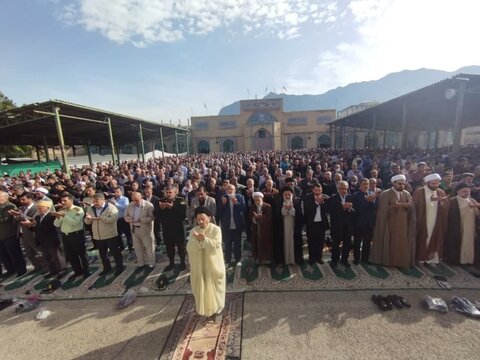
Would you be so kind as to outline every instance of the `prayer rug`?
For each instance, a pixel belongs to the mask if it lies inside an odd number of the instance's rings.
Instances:
[[[115,274],[116,269],[115,265],[108,274],[106,274],[98,277],[98,278],[91,287],[94,288],[102,288],[110,285],[117,277]]]
[[[448,267],[443,264],[427,264],[423,266],[430,272],[434,275],[438,275],[446,277],[452,277],[456,274],[448,268]]]
[[[319,280],[323,277],[323,273],[317,265],[318,264],[311,265],[307,263],[301,266],[300,266],[302,274],[303,277],[309,280],[315,281]]]
[[[164,347],[160,355],[159,360],[173,360],[206,359],[210,360],[241,359],[241,344],[243,313],[243,293],[232,293],[226,295],[226,302],[225,307],[221,315],[218,315],[216,321],[208,321],[206,317],[198,315],[195,310],[195,302],[192,295],[186,296]]]
[[[256,280],[259,276],[258,271],[258,267],[254,259],[252,258],[247,258],[242,261],[241,276],[241,278],[246,280],[248,284],[249,283]]]
[[[31,271],[17,278],[13,281],[6,285],[5,288],[6,291],[12,290],[23,287],[24,286],[31,281],[41,276],[45,275],[45,272],[41,272]]]
[[[272,265],[271,266],[271,278],[278,281],[287,280],[290,278],[290,273],[288,265],[282,264],[274,265],[276,264]]]
[[[413,277],[418,279],[424,276],[424,273],[414,266],[408,268],[404,267],[397,267],[398,270],[402,273],[407,276]]]
[[[346,280],[351,280],[356,279],[357,275],[350,265],[350,267],[345,266],[341,263],[340,263],[333,269],[332,269],[335,275],[340,278]]]
[[[82,276],[80,276],[73,279],[68,279],[62,284],[62,288],[63,290],[67,290],[80,286],[83,282],[87,280],[89,278],[85,278]],[[94,267],[90,266],[89,269],[90,274],[93,274],[89,276],[91,276],[100,268],[98,267]]]
[[[387,279],[389,276],[389,274],[384,267],[380,265],[372,264],[360,263],[360,265],[370,276],[382,279]]]
[[[141,267],[143,268],[138,268],[125,280],[124,284],[127,289],[138,285],[142,284],[147,277],[154,269],[155,268],[149,267]]]

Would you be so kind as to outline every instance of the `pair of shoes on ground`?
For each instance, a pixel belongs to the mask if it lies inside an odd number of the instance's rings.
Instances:
[[[398,310],[405,307],[410,309],[411,305],[407,300],[402,297],[398,295],[390,295],[386,296],[378,295],[372,295],[371,300],[378,306],[380,310],[385,311],[392,310],[395,306]]]

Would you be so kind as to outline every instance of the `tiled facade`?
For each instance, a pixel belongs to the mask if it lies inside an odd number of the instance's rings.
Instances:
[[[309,148],[330,145],[330,136],[328,123],[335,119],[336,113],[334,109],[324,110],[283,112],[283,99],[263,99],[259,100],[244,100],[240,102],[240,115],[191,117],[191,131],[193,152],[224,152],[262,150],[271,150]]]

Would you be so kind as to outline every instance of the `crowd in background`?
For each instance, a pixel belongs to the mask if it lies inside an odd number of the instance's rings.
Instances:
[[[428,262],[475,263],[479,261],[478,224],[480,193],[480,159],[477,148],[465,147],[452,158],[447,149],[403,151],[393,149],[371,150],[345,150],[321,149],[202,154],[157,158],[146,161],[129,161],[118,164],[94,164],[71,169],[70,176],[59,170],[36,173],[27,172],[0,178],[0,258],[3,276],[22,275],[27,271],[27,259],[36,271],[47,271],[46,277],[60,276],[67,260],[74,271],[71,277],[90,276],[85,239],[89,233],[102,261],[104,274],[113,271],[109,256],[114,258],[116,276],[124,270],[122,251],[134,253],[139,267],[155,267],[155,251],[163,243],[170,262],[165,271],[173,269],[176,253],[179,257],[181,270],[186,269],[186,229],[196,225],[195,208],[208,206],[216,224],[221,227],[226,268],[241,261],[243,237],[251,244],[252,254],[257,263],[304,264],[304,243],[308,251],[307,261],[311,264],[322,263],[325,245],[331,247],[331,264],[334,268],[339,262],[348,267],[352,249],[354,263],[374,261],[386,265],[407,266],[417,261]],[[398,227],[408,240],[403,248],[394,248],[403,240],[393,239]],[[403,251],[408,252],[407,260],[396,258]],[[389,244],[384,242],[386,236],[392,238]]]

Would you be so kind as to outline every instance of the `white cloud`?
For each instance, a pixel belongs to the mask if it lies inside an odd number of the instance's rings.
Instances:
[[[183,39],[189,35],[204,35],[220,29],[226,29],[234,33],[233,26],[239,24],[247,34],[253,28],[259,29],[260,36],[269,36],[274,33],[280,38],[291,38],[299,36],[301,32],[299,25],[310,21],[316,23],[331,21],[333,15],[336,11],[336,0],[330,0],[321,6],[314,0],[175,0],[138,0],[134,1],[122,0],[70,0],[63,8],[60,18],[67,23],[73,25],[80,25],[89,31],[97,31],[110,40],[120,43],[130,42],[137,46],[145,46],[157,42],[174,42]]]
[[[480,11],[480,3],[468,0],[447,1],[443,0],[355,0],[350,3],[346,15],[350,20],[350,35],[353,29],[353,39],[340,40],[338,44],[328,49],[321,50],[313,70],[307,75],[300,75],[301,68],[295,66],[291,68],[287,87],[298,93],[319,93],[335,87],[353,82],[377,79],[391,72],[407,69],[430,68],[453,71],[464,65],[476,65],[480,63],[480,47],[476,46],[478,15]]]

